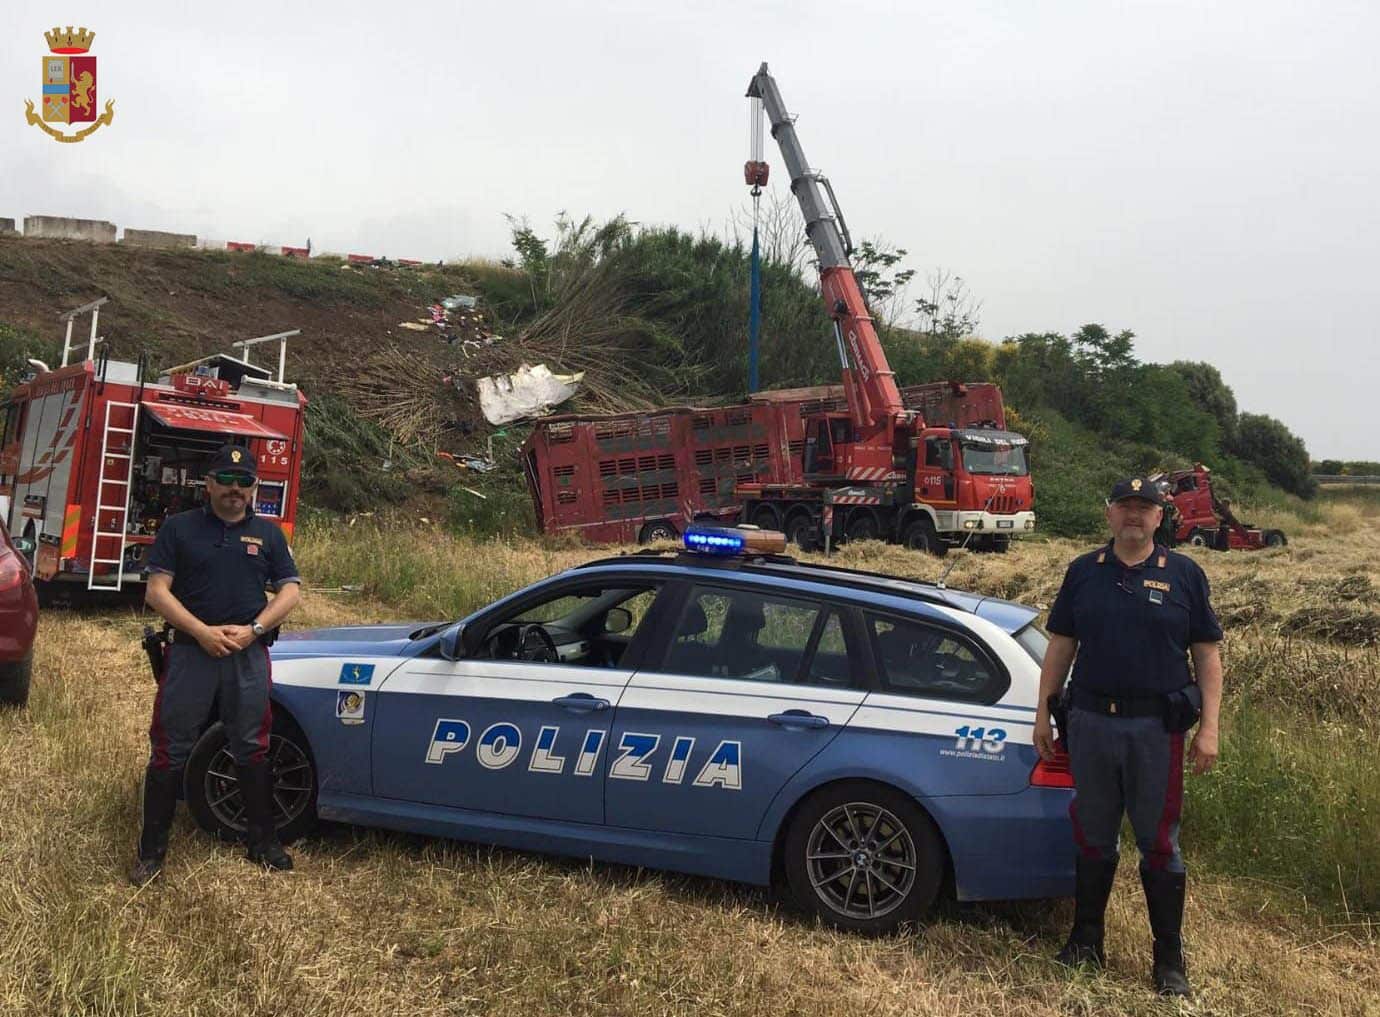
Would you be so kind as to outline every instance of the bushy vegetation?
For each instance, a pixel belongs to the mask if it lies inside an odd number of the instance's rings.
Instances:
[[[27,363],[30,358],[41,360],[50,367],[55,367],[60,363],[61,349],[57,343],[43,340],[30,331],[0,321],[0,394],[8,392],[31,369]]]

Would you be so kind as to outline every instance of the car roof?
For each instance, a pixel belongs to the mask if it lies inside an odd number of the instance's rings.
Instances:
[[[568,571],[566,575],[600,571],[669,574],[710,581],[731,576],[738,582],[786,591],[843,597],[862,604],[914,611],[936,617],[948,617],[937,608],[948,608],[985,618],[1009,634],[1021,630],[1039,615],[1038,608],[909,578],[799,560],[784,555],[718,556],[684,552],[644,550],[593,560]]]

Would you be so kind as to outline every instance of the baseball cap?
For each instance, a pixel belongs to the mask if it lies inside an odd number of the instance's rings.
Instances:
[[[1113,487],[1108,499],[1109,504],[1130,498],[1138,498],[1163,508],[1164,500],[1161,486],[1147,477],[1139,476],[1125,479],[1119,482]]]
[[[218,449],[207,466],[207,473],[222,471],[233,471],[257,477],[256,456],[248,449],[238,445],[226,444]]]

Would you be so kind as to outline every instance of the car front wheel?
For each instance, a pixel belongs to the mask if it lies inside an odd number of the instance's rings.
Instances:
[[[911,798],[894,789],[863,781],[848,781],[820,790],[800,807],[787,834],[784,862],[788,885],[797,903],[834,927],[871,934],[885,933],[924,914],[935,900],[943,875],[943,846],[931,820]]]
[[[189,811],[200,828],[224,840],[242,840],[246,832],[246,817],[235,763],[230,753],[224,725],[218,722],[205,732],[195,746],[188,761],[184,782],[184,792]],[[275,820],[280,840],[290,842],[306,834],[316,823],[317,780],[314,764],[304,737],[293,724],[276,719],[270,737],[268,760],[272,771]]]

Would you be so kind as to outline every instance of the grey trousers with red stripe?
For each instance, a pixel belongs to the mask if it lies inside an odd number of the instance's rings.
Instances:
[[[272,718],[269,696],[271,667],[267,647],[257,642],[222,659],[209,656],[195,641],[175,642],[167,648],[164,674],[157,691],[150,730],[151,754],[149,764],[151,769],[181,771],[213,710],[217,708],[220,720],[224,723],[231,755],[239,766],[263,762],[267,754]]]
[[[1123,813],[1129,817],[1145,870],[1182,873],[1185,869],[1179,846],[1179,830],[1182,805],[1184,734],[1167,732],[1160,717],[1114,717],[1074,707],[1069,714],[1069,754],[1076,791],[1069,810],[1076,842],[1083,857],[1093,860],[1116,859]]]

